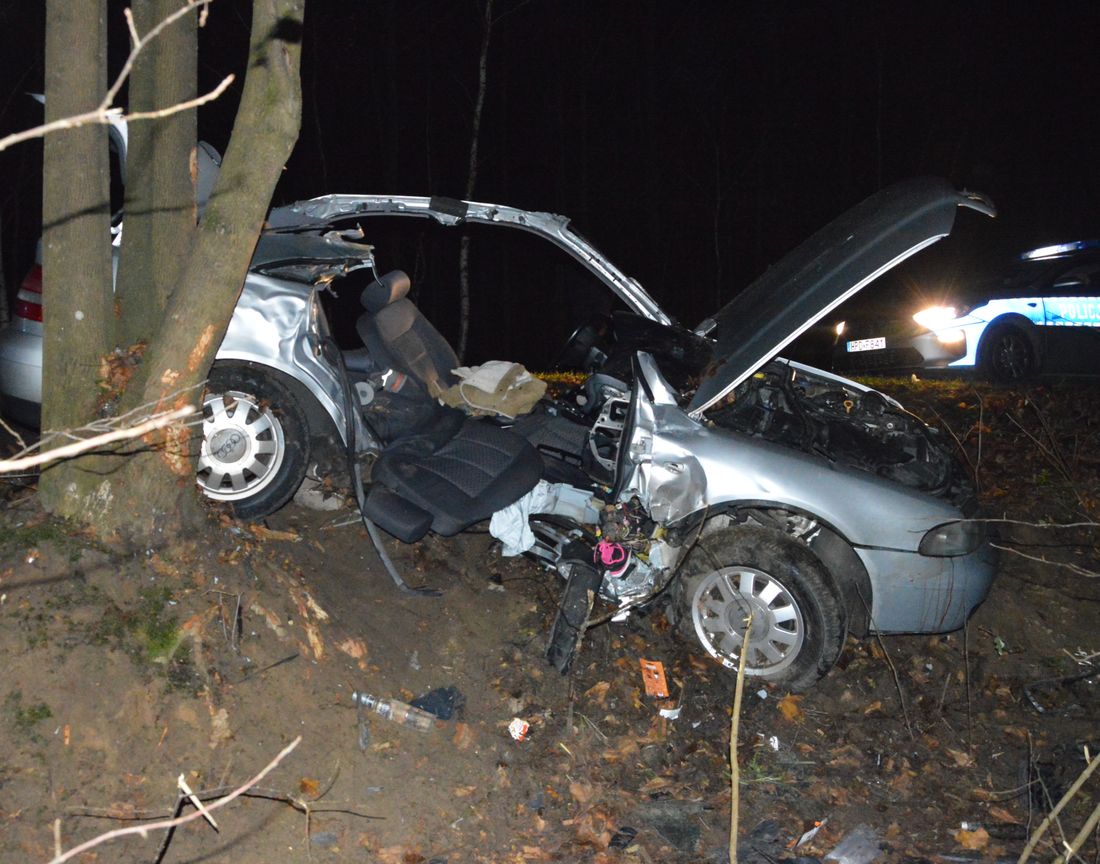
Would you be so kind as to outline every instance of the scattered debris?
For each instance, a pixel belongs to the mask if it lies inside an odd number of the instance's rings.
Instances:
[[[668,698],[669,693],[663,664],[659,661],[640,659],[640,663],[646,695],[658,698]]]
[[[827,862],[836,862],[836,864],[870,864],[880,858],[884,853],[882,838],[874,829],[864,824],[860,824],[846,835],[823,859]]]
[[[432,690],[416,698],[410,703],[412,707],[425,711],[444,721],[450,720],[455,714],[463,709],[466,703],[466,698],[456,686],[447,686]]]
[[[366,693],[353,692],[352,696],[353,702],[357,705],[373,711],[384,718],[419,731],[427,731],[433,728],[436,720],[435,716],[430,713],[395,699],[381,699]]]
[[[509,722],[508,729],[511,737],[517,741],[523,741],[527,736],[530,727],[528,722],[518,717]]]

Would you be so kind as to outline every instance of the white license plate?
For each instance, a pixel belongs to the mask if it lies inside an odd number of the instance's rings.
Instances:
[[[876,337],[867,339],[848,341],[846,345],[847,352],[851,353],[874,350],[885,349],[886,343],[885,337]]]

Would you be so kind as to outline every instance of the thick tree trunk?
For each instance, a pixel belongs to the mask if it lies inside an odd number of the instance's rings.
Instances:
[[[47,309],[43,347],[43,429],[74,429],[95,418],[99,393],[96,384],[100,361],[107,349],[111,317],[111,248],[109,242],[109,192],[108,137],[105,127],[94,125],[48,135],[44,143],[43,232],[44,305]],[[48,29],[45,56],[46,120],[50,121],[96,108],[106,89],[106,0],[47,0]],[[92,519],[105,508],[103,465],[90,458],[57,464],[42,473],[39,492],[46,507],[64,515]]]
[[[151,122],[138,122],[130,125],[125,204],[125,228],[116,293],[119,312],[114,343],[123,350],[139,342],[148,342],[160,326],[169,297],[176,286],[193,241],[196,224],[195,185],[192,167],[196,144],[196,113],[193,109]],[[186,101],[196,96],[197,56],[196,15],[186,15],[158,35],[154,49],[138,55],[129,87],[130,111],[149,111]],[[136,0],[132,7],[138,33],[146,33],[180,7],[180,0]]]
[[[153,403],[162,408],[201,403],[201,388],[233,312],[276,183],[297,138],[301,114],[299,67],[304,0],[254,0],[250,56],[237,119],[216,186],[198,229],[177,286],[169,298],[160,327],[145,356],[140,390],[136,380],[126,398],[127,405]],[[95,526],[100,533],[123,533],[150,542],[193,525],[202,511],[195,484],[193,458],[197,441],[183,428],[158,437],[156,451],[129,458],[112,481],[126,496],[117,496]]]

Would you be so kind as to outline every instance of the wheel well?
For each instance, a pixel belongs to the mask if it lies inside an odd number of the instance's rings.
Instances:
[[[723,528],[732,523],[752,522],[780,530],[804,543],[826,567],[843,593],[849,618],[849,632],[859,637],[869,635],[873,590],[866,568],[853,547],[839,532],[813,514],[795,508],[765,504],[740,504],[730,506],[723,512],[711,517],[703,529],[703,534]]]

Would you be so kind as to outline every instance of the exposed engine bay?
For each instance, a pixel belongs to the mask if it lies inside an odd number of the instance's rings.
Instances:
[[[829,374],[817,374],[808,367],[778,359],[772,361],[738,387],[722,404],[706,412],[706,419],[717,426],[818,455],[837,463],[863,470],[961,505],[973,496],[973,487],[942,435],[891,398]],[[594,477],[606,483],[613,474],[632,375],[630,360],[636,350],[648,350],[680,395],[681,405],[687,403],[711,359],[705,339],[680,327],[655,324],[623,312],[609,318],[585,359],[584,368],[593,374],[583,389],[566,397],[567,409],[580,421],[586,415],[591,426],[586,463]]]
[[[819,376],[802,368],[779,360],[773,361],[738,387],[729,401],[709,411],[707,417],[717,425],[813,453],[839,463],[867,471],[916,489],[955,501],[973,494],[968,480],[959,469],[958,462],[940,434],[895,401],[874,390],[861,389],[829,376]]]

